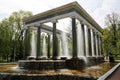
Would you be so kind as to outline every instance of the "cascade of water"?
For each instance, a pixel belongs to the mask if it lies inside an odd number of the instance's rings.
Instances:
[[[91,39],[92,49],[92,56],[95,56],[94,48],[94,44],[93,40],[94,42],[93,36],[93,32],[91,30],[91,37],[92,41]]]
[[[83,56],[84,56],[83,47],[83,40],[81,28],[81,26],[78,22],[77,29],[77,44],[78,42],[77,46],[78,50],[77,48],[78,52],[78,57]]]
[[[83,44],[84,46],[83,41],[83,34],[82,27],[79,21],[76,22],[78,22],[77,27],[77,41],[78,53],[78,57],[84,60],[85,64],[89,63],[88,62],[86,56],[85,57],[84,53],[85,55],[84,50]]]
[[[63,55],[62,56],[66,57],[70,57],[68,49],[68,40],[67,36],[65,32],[62,32],[62,46],[63,50],[62,48],[63,52]]]
[[[78,57],[82,56],[81,55],[81,36],[80,32],[81,34],[80,30],[80,26],[77,26],[77,46],[78,50],[77,48],[78,52]]]
[[[50,54],[54,53],[53,52],[53,35],[50,35]]]
[[[43,39],[43,50],[42,48],[43,55],[41,56],[46,57],[47,57],[47,53],[46,42],[46,37],[45,39],[46,36],[44,34]]]
[[[59,47],[59,56],[62,56],[63,54],[62,47],[62,43],[60,38]]]
[[[87,58],[89,56],[89,52],[88,39],[88,28],[85,24],[84,28],[85,26],[85,44],[86,54]]]
[[[82,56],[80,57],[83,61],[84,59],[85,64],[88,64],[88,60],[86,56]]]
[[[30,56],[35,57],[36,57],[36,50],[35,37],[35,33],[36,32],[32,31],[31,44],[31,49]]]

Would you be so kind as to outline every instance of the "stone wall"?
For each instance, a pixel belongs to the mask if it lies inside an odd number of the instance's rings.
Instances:
[[[85,68],[86,67],[87,67],[100,64],[101,63],[104,61],[103,57],[85,57],[86,61],[84,59],[80,58],[73,58],[65,60],[36,60],[38,61],[34,60],[23,60],[19,61],[19,65],[20,69],[33,70],[48,70],[63,69],[70,69],[81,70]]]
[[[98,65],[99,64],[104,62],[104,58],[102,57],[86,57],[87,61],[85,65],[89,67],[90,66]]]
[[[66,64],[64,60],[53,60],[55,61],[51,60],[53,61],[49,60],[42,60],[38,61],[40,60],[36,61],[32,61],[22,60],[23,61],[19,61],[19,66],[21,69],[32,70],[49,70],[58,69],[62,69],[66,68]]]
[[[68,69],[83,70],[84,66],[85,68],[85,63],[83,59],[75,58],[71,58],[73,59],[66,60],[66,65]]]
[[[92,77],[87,77],[75,75],[67,75],[63,74],[51,75],[31,75],[33,76],[26,74],[27,75],[23,75],[15,74],[17,75],[13,74],[15,75],[7,74],[0,74],[0,80],[64,80],[62,79],[67,80],[98,80],[96,78]]]

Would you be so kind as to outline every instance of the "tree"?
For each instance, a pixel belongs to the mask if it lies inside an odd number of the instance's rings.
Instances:
[[[0,42],[1,40],[0,48],[1,50],[0,51],[2,58],[3,58],[7,59],[8,62],[8,55],[12,52],[10,52],[11,50],[11,41],[10,43],[11,39],[10,41],[11,34],[10,29],[8,26],[9,26],[9,22],[8,19],[3,19],[2,23],[1,21],[0,31],[1,35],[0,36]]]
[[[105,18],[105,22],[108,27],[110,27],[110,28],[114,35],[113,36],[113,42],[112,42],[115,48],[117,46],[116,41],[117,43],[117,34],[116,36],[118,27],[117,26],[120,21],[120,16],[116,13],[113,12],[112,14],[108,14]]]
[[[120,22],[120,16],[116,13],[113,12],[112,14],[108,14],[105,18],[105,23],[107,27],[108,28],[104,28],[103,31],[103,36],[102,37],[103,41],[102,39],[103,45],[102,43],[103,48],[103,52],[107,54],[110,53],[112,53],[116,55],[120,54],[119,52],[120,46],[120,24],[119,26]]]
[[[23,38],[24,28],[24,24],[23,19],[28,17],[32,15],[33,14],[29,11],[25,11],[21,10],[17,12],[13,12],[10,16],[11,17],[3,19],[1,23],[0,24],[0,35],[1,33],[0,38],[0,42],[1,40],[0,47],[0,57],[1,55],[3,59],[6,59],[6,57],[8,62],[8,60],[12,61],[16,59],[17,59],[17,60],[22,58],[23,57],[24,47],[23,48],[24,44],[23,46],[24,41]]]
[[[12,30],[13,34],[13,39],[15,36],[15,40],[14,38],[15,41],[12,42],[14,42],[13,47],[13,52],[15,53],[19,53],[15,55],[17,55],[16,58],[19,59],[23,58],[23,55],[21,54],[24,54],[24,46],[23,42],[24,42],[23,38],[24,28],[24,24],[23,19],[28,17],[32,15],[33,14],[29,11],[24,11],[20,10],[19,12],[13,12],[11,16],[10,15],[9,20],[12,24],[11,23],[12,27],[13,32]]]

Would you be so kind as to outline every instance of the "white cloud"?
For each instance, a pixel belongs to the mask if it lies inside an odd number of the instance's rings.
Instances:
[[[104,20],[106,15],[112,13],[113,12],[120,13],[120,8],[119,10],[120,4],[119,6],[120,2],[119,0],[103,0],[101,7],[97,8],[91,13],[92,17],[96,20],[96,22],[100,24],[101,27],[105,27],[104,21],[106,20]]]
[[[17,11],[21,9],[31,11],[35,14],[40,13],[47,10],[63,5],[74,1],[74,0],[0,0],[0,20],[5,17],[9,16],[13,11]],[[115,12],[120,12],[120,8],[119,10],[120,4],[119,6],[120,2],[119,0],[75,0],[95,19],[95,22],[96,20],[99,25],[100,23],[100,26],[104,27],[104,19],[105,15],[109,13],[114,11]]]
[[[107,11],[111,12],[115,11],[113,12],[120,12],[120,7],[119,9],[120,5],[120,0],[104,0],[102,7],[103,9]]]
[[[1,14],[6,14],[10,15],[12,12],[17,11],[21,9],[31,11],[35,14],[48,10],[62,5],[70,2],[74,0],[67,0],[69,1],[61,0],[0,0],[0,16],[1,18]]]

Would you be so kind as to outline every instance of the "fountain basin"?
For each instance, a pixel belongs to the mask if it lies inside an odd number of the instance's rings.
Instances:
[[[1,64],[0,67],[0,80],[63,80],[61,79],[68,80],[96,80],[101,76],[103,75],[108,71],[115,65],[118,63],[116,63],[112,64],[108,62],[107,62],[94,66],[92,66],[88,68],[86,68],[82,70],[76,70],[66,69],[50,70],[31,70],[19,69],[19,68],[16,63],[16,65],[10,64],[12,65],[8,64],[3,64],[5,65]],[[7,70],[5,69],[8,68]]]
[[[87,66],[87,67],[96,65],[100,64],[104,62],[104,58],[102,57],[86,57],[86,61],[87,61],[85,65]]]
[[[20,69],[33,70],[47,70],[62,69],[69,69],[82,70],[83,68],[99,64],[105,61],[102,60],[104,60],[103,57],[86,57],[83,59],[82,57],[78,58],[74,58],[68,59],[52,60],[46,60],[48,59],[44,60],[21,60],[19,61],[19,65]],[[87,62],[85,62],[85,60],[83,60],[86,59]]]
[[[62,79],[67,80],[96,80],[96,78],[88,76],[84,76],[74,75],[60,74],[50,75],[40,75],[36,74],[38,75],[28,74],[0,74],[0,80],[64,80]]]
[[[61,69],[65,69],[66,67],[66,65],[65,60],[21,60],[20,59],[19,64],[20,69],[33,70],[48,70]]]

